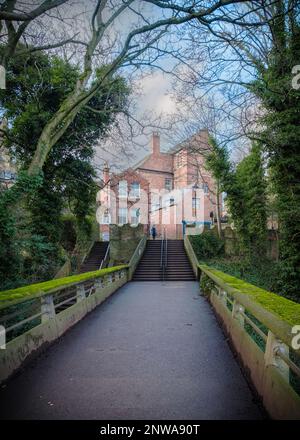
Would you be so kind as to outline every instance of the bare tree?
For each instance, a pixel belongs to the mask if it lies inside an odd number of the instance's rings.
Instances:
[[[81,73],[75,87],[43,129],[28,171],[29,175],[34,175],[40,172],[51,149],[64,133],[77,114],[99,90],[105,81],[112,81],[115,73],[123,67],[133,66],[136,68],[153,63],[161,56],[172,53],[172,47],[161,46],[161,43],[173,27],[197,20],[200,26],[210,30],[213,22],[221,26],[229,22],[235,25],[241,25],[245,23],[249,14],[238,13],[233,7],[245,3],[237,0],[221,0],[207,3],[202,1],[194,2],[187,6],[181,2],[146,0],[144,4],[151,4],[161,11],[167,11],[154,21],[147,17],[142,8],[136,9],[134,0],[130,0],[113,2],[109,0],[97,0],[91,13],[87,15],[89,22],[90,31],[85,38],[78,38],[74,44],[80,44],[84,48],[81,63]],[[16,2],[6,2],[2,10],[3,18],[7,17],[6,25],[11,26],[18,17],[22,22],[20,26],[24,25],[45,12],[45,8],[58,6],[63,2],[45,1],[37,8],[31,11],[15,12]],[[133,26],[125,31],[116,31],[115,25],[129,10],[134,16]],[[101,74],[96,75],[96,68],[102,64]],[[257,26],[262,22],[252,20],[250,25]]]
[[[52,17],[57,20],[61,20],[60,14],[60,10],[67,2],[70,11],[75,2],[70,0],[51,0],[37,1],[35,6],[33,2],[20,2],[16,0],[4,0],[0,6],[0,27],[2,47],[1,58],[0,63],[6,68],[8,60],[18,52],[18,46],[21,42],[24,46],[19,52],[20,54],[26,52],[56,48],[68,43],[76,43],[75,36],[63,38],[58,35],[53,39],[48,31],[47,41],[42,44],[38,44],[33,47],[26,47],[27,39],[35,40],[42,35],[37,30],[37,26],[35,29],[37,35],[33,36],[33,27],[39,23],[41,25],[43,18],[48,17],[51,10]],[[44,28],[43,35],[43,39],[45,39],[46,33]],[[74,21],[74,14],[72,18]]]

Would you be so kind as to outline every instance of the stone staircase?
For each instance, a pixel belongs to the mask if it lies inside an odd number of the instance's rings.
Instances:
[[[195,280],[195,276],[185,251],[183,240],[167,240],[167,259],[164,253],[164,261],[167,262],[164,279],[166,281],[190,281]],[[162,240],[148,240],[144,254],[138,265],[138,266],[133,276],[133,281],[163,281],[163,271],[161,267],[161,252]]]
[[[167,265],[165,275],[165,281],[192,281],[196,279],[192,268],[184,247],[184,240],[167,240]]]
[[[133,276],[133,280],[142,281],[158,281],[162,279],[162,270],[160,266],[161,252],[162,240],[148,240],[147,243],[146,248],[143,255]]]
[[[92,248],[91,249],[89,254],[85,259],[79,271],[81,273],[83,273],[98,270],[104,257],[106,253],[109,242],[95,242]]]

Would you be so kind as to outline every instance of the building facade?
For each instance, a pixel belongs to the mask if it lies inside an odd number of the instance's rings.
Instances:
[[[181,238],[186,233],[199,233],[203,225],[210,225],[216,215],[217,203],[216,190],[214,181],[204,165],[204,156],[208,149],[208,133],[205,129],[181,144],[176,146],[167,152],[162,152],[160,148],[160,137],[158,133],[153,133],[151,141],[151,153],[134,166],[119,174],[110,175],[108,164],[103,171],[103,187],[98,196],[99,207],[97,217],[100,227],[100,231],[103,239],[109,239],[109,224],[121,224],[129,223],[134,226],[140,223],[144,225],[144,231],[149,233],[151,226],[155,225],[159,237],[165,231],[169,238]]]

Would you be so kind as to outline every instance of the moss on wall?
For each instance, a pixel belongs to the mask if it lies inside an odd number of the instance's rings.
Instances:
[[[90,272],[52,280],[40,283],[30,285],[18,288],[0,292],[0,307],[4,303],[21,299],[28,299],[35,296],[38,296],[53,289],[69,285],[109,274],[129,266],[121,265]]]
[[[205,270],[207,274],[211,273],[232,288],[236,289],[241,293],[249,296],[254,301],[259,304],[265,309],[277,316],[291,325],[299,325],[300,321],[300,304],[296,303],[295,302],[278,295],[272,292],[267,291],[256,286],[205,265],[199,265],[200,269]]]

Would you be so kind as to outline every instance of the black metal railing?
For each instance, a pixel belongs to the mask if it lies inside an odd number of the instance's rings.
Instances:
[[[166,229],[164,228],[162,236],[161,245],[161,252],[160,265],[162,273],[162,280],[164,281],[165,279],[168,262],[168,249],[167,238]]]

